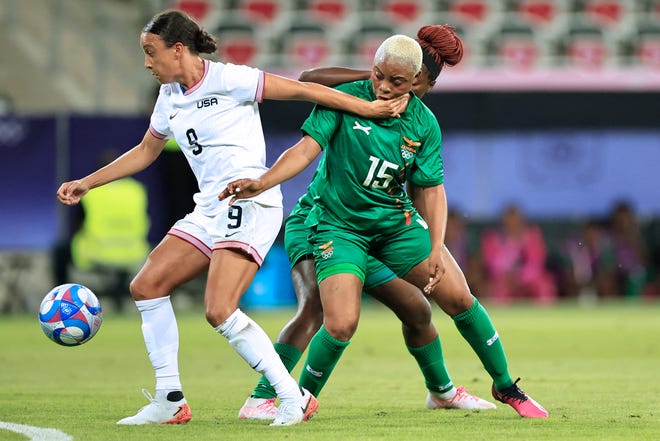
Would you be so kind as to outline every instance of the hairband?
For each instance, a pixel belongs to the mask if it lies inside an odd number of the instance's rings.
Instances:
[[[426,49],[422,48],[423,58],[423,63],[427,68],[429,72],[429,76],[433,82],[437,78],[441,70],[441,65],[437,63],[435,59]]]

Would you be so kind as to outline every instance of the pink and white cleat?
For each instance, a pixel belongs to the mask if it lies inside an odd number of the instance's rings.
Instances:
[[[238,416],[239,419],[273,420],[274,420],[277,414],[278,410],[275,404],[276,398],[258,398],[248,397],[239,411]]]
[[[451,409],[478,410],[495,409],[496,405],[478,397],[470,394],[462,386],[456,389],[456,394],[452,398],[447,400],[439,398],[434,392],[429,391],[426,400],[426,406],[430,409]]]

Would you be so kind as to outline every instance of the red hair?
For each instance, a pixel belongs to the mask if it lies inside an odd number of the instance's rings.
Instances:
[[[424,63],[434,80],[445,65],[453,66],[459,63],[463,56],[463,44],[460,38],[456,35],[454,27],[449,25],[427,25],[420,28],[417,34],[417,40],[422,49],[424,57]],[[435,66],[429,66],[429,64],[435,64]]]

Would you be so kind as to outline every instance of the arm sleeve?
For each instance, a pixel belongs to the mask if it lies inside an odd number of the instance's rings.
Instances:
[[[257,102],[261,103],[263,99],[264,82],[265,76],[264,72],[258,69],[242,65],[236,65],[228,63],[224,67],[221,78],[221,88],[223,93],[228,95],[240,102]]]
[[[341,116],[340,112],[321,106],[315,106],[310,115],[304,122],[301,129],[304,135],[308,135],[314,139],[324,150],[330,145],[331,140],[341,121]]]
[[[160,87],[159,93],[150,120],[149,130],[156,138],[163,139],[171,137],[171,133],[168,121],[168,112],[170,108],[169,99],[168,99],[171,89],[169,84],[165,84]]]

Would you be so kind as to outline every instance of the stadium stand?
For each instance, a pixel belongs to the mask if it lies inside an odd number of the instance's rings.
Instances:
[[[30,74],[38,78],[34,83],[62,95],[67,107],[89,110],[101,108],[113,110],[136,109],[146,97],[140,92],[150,79],[127,85],[124,78],[142,78],[141,52],[127,50],[147,18],[158,10],[173,7],[186,11],[219,37],[219,57],[230,62],[252,64],[264,69],[279,69],[285,73],[298,72],[314,63],[326,63],[362,67],[367,63],[378,40],[393,33],[401,33],[413,36],[420,25],[448,23],[456,27],[464,42],[466,56],[458,69],[471,72],[481,69],[512,69],[533,74],[547,68],[584,69],[588,74],[610,68],[635,68],[655,72],[660,66],[660,0],[341,0],[139,0],[136,8],[126,8],[123,0],[96,2],[72,0],[55,4],[46,0],[33,0],[29,2],[12,2],[0,12],[0,35],[37,68]],[[14,104],[19,108],[32,105],[28,99],[19,98]],[[53,100],[51,107],[61,106],[62,100]]]
[[[221,59],[227,62],[235,64],[258,65],[266,61],[268,49],[266,44],[258,38],[257,33],[252,24],[233,21],[218,25],[214,33],[218,38],[218,54]]]

